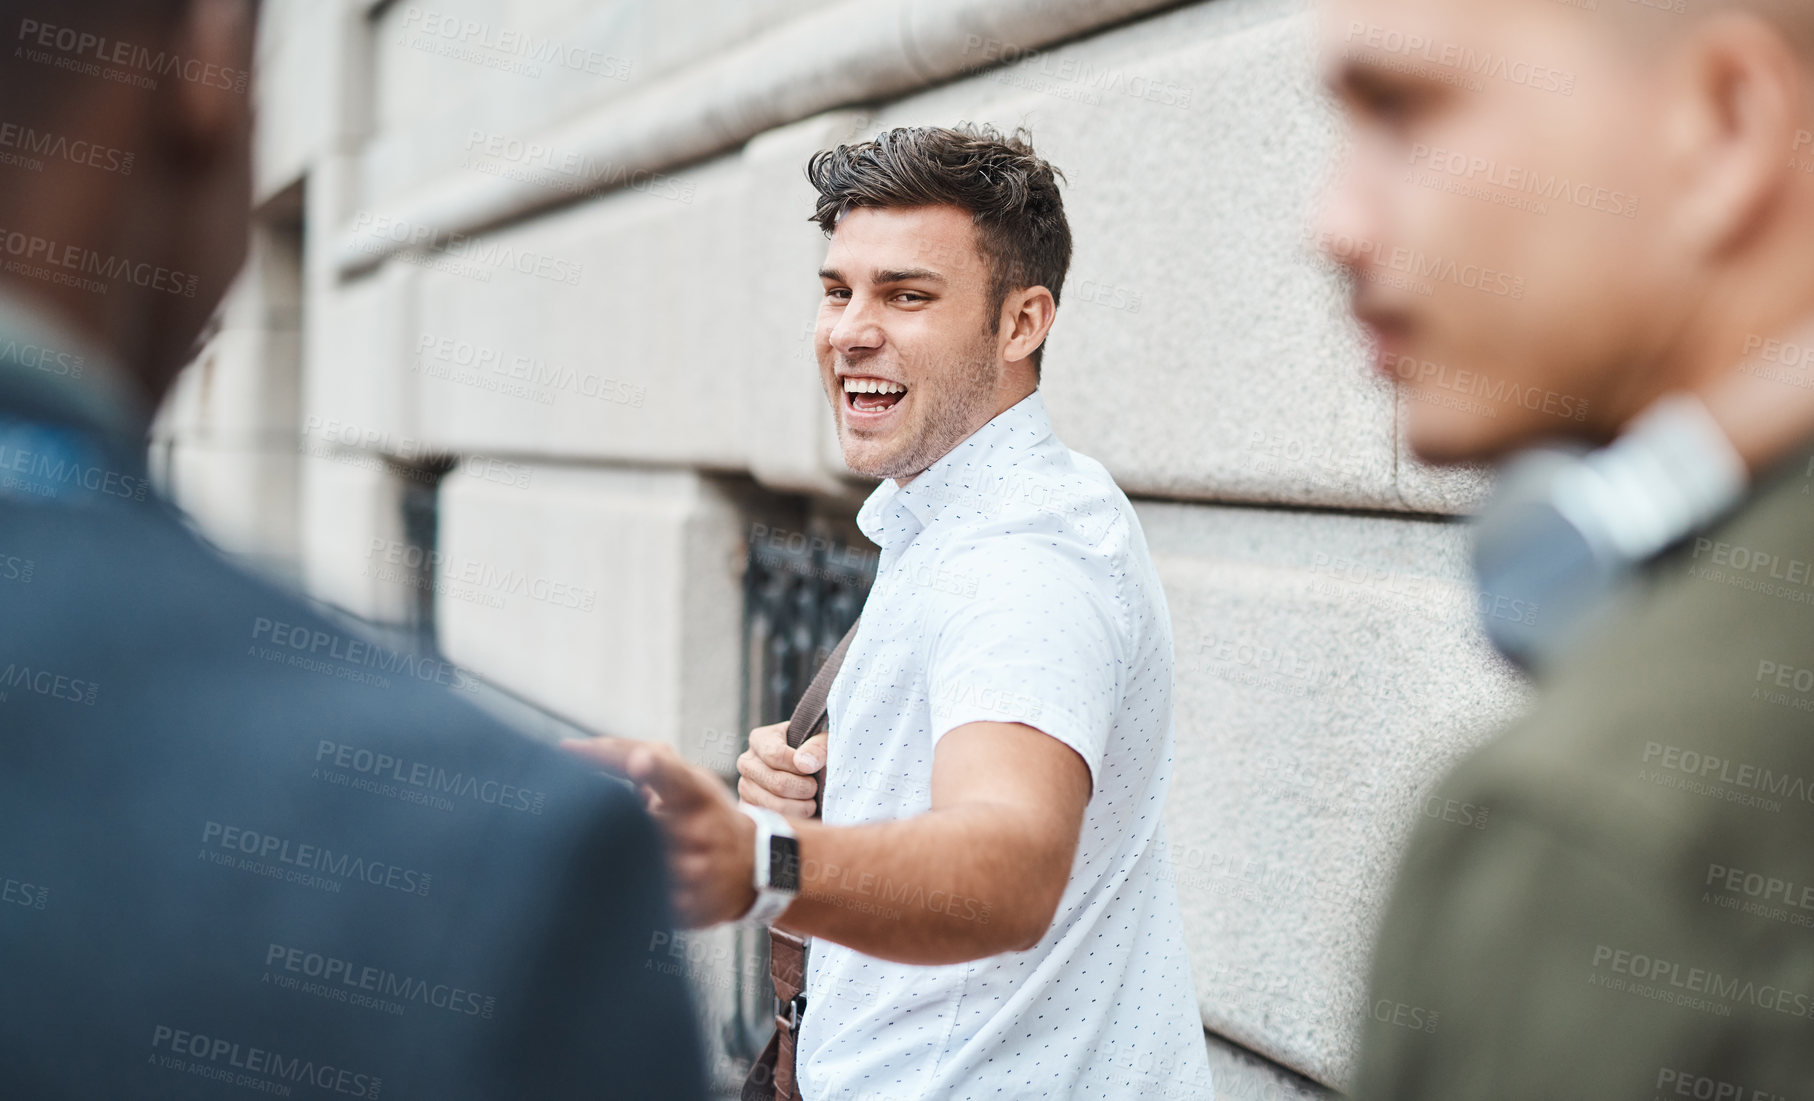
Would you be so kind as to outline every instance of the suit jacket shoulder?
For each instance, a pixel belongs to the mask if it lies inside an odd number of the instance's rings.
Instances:
[[[378,646],[321,617],[299,600],[225,565],[157,504],[22,504],[0,501],[0,560],[30,563],[24,577],[0,578],[0,863],[0,966],[11,991],[0,1011],[0,1078],[37,1096],[234,1097],[249,1088],[364,1097],[701,1096],[700,1053],[684,980],[663,951],[671,928],[655,831],[631,793],[504,727],[461,698],[467,675],[435,658]]]

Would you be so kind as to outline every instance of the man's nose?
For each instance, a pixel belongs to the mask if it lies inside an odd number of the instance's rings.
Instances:
[[[1346,269],[1363,268],[1377,250],[1376,226],[1368,213],[1368,207],[1352,158],[1344,162],[1322,194],[1311,223],[1312,244],[1322,256]]]
[[[846,355],[856,352],[871,351],[883,345],[883,335],[874,300],[864,297],[854,296],[841,312],[829,335],[829,343],[836,352]]]

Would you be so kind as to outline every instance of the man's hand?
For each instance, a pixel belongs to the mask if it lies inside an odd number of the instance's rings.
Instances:
[[[742,917],[754,904],[753,869],[756,825],[735,807],[718,776],[687,763],[668,745],[612,738],[566,740],[562,746],[580,758],[635,781],[664,836],[674,905],[683,927],[698,928]]]
[[[755,728],[750,734],[749,747],[737,760],[739,775],[738,794],[744,802],[776,811],[788,817],[811,819],[817,810],[828,741],[826,733],[822,732],[808,739],[797,749],[789,748],[786,741],[787,722]]]

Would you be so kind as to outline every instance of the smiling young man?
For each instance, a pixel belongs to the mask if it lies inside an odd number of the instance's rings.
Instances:
[[[812,937],[797,1074],[803,1098],[1208,1097],[1208,1067],[1175,891],[1163,865],[1162,813],[1172,763],[1172,644],[1166,604],[1133,509],[1102,467],[1055,438],[1038,389],[1041,349],[1055,317],[1072,246],[1054,171],[1022,140],[979,129],[910,128],[815,155],[807,170],[820,195],[815,218],[830,236],[816,340],[818,362],[849,468],[882,479],[857,521],[881,548],[877,578],[829,701],[829,733],[790,751],[779,726],[755,730],[740,766],[744,803],[788,816],[798,840],[801,888],[776,923]],[[669,835],[681,912],[695,925],[732,919],[752,910],[755,826],[712,777],[659,748],[604,742],[589,751],[643,782]],[[811,821],[822,771],[823,822]]]
[[[1546,0],[1324,0],[1326,72],[1353,126],[1348,158],[1319,227],[1322,246],[1353,275],[1354,311],[1378,341],[1378,367],[1399,383],[1411,445],[1435,462],[1500,461],[1553,436],[1582,450],[1535,452],[1508,463],[1476,549],[1489,635],[1538,678],[1532,714],[1456,770],[1438,798],[1491,812],[1482,829],[1426,820],[1414,834],[1380,937],[1355,1096],[1366,1101],[1495,1098],[1761,1098],[1800,1095],[1814,1079],[1814,737],[1814,503],[1814,158],[1814,6],[1803,0],[1622,0],[1585,7]]]

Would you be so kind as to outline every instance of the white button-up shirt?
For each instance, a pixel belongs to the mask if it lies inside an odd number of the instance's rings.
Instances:
[[[901,819],[929,811],[934,749],[945,732],[974,721],[1022,722],[1072,747],[1089,767],[1092,787],[1072,868],[1053,924],[1035,948],[949,966],[889,963],[822,939],[811,944],[797,1074],[805,1101],[949,1098],[1210,1098],[1209,1070],[1174,886],[1167,868],[1161,815],[1173,765],[1172,638],[1164,596],[1132,506],[1100,464],[1065,447],[1054,435],[1037,391],[977,431],[904,488],[885,480],[861,509],[857,523],[881,548],[877,579],[828,704],[830,728],[822,817],[836,827]],[[849,870],[839,874],[872,896],[876,920],[921,907],[987,922],[987,904]]]

